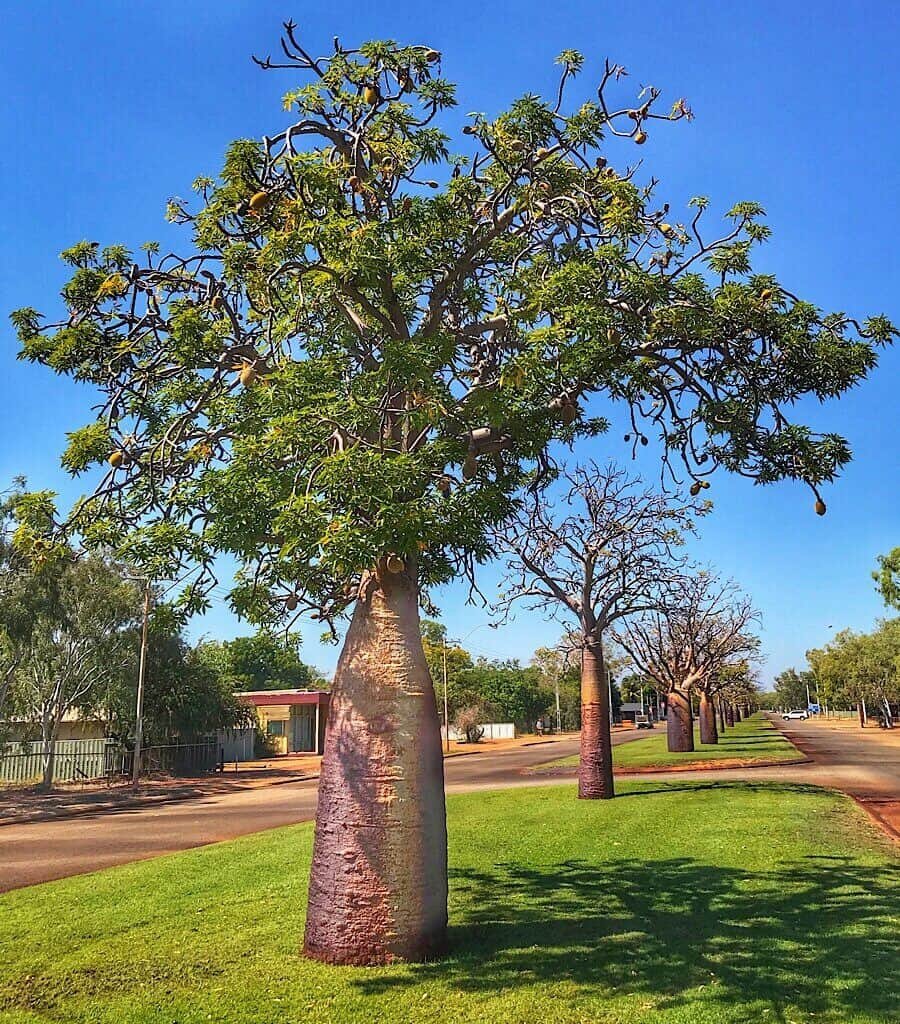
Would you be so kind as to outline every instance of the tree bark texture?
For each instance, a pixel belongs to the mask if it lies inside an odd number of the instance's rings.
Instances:
[[[726,725],[729,727],[733,727],[735,723],[734,708],[731,703],[725,703],[725,713]]]
[[[585,645],[582,651],[581,678],[581,715],[580,752],[578,776],[578,798],[583,799],[611,799],[614,795],[609,695],[601,644],[597,642]]]
[[[669,752],[689,752],[694,750],[693,726],[691,706],[689,695],[678,690],[673,689],[668,692],[667,707],[667,748]]]
[[[712,745],[718,743],[718,735],[715,706],[712,698],[702,691],[699,700],[699,727],[701,744]]]
[[[304,948],[307,956],[333,964],[378,965],[402,960],[421,961],[439,956],[445,950],[447,918],[447,838],[441,741],[434,692],[420,637],[416,569],[411,559],[402,573],[392,574],[381,565],[363,584],[334,678],[320,780]]]

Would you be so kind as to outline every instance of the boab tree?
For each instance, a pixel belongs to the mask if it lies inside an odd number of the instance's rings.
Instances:
[[[612,624],[626,617],[658,607],[658,598],[681,568],[676,548],[683,542],[682,533],[693,530],[695,517],[705,511],[707,504],[653,492],[613,465],[603,469],[592,463],[561,473],[563,488],[558,495],[543,489],[532,491],[519,502],[515,516],[495,535],[498,551],[507,555],[507,570],[497,605],[508,613],[516,601],[578,622],[577,642],[581,665],[581,741],[577,790],[580,798],[610,798],[614,796],[609,701],[602,638]]]
[[[230,146],[220,179],[197,178],[198,202],[171,201],[168,216],[193,230],[193,244],[180,254],[148,244],[138,260],[123,246],[81,242],[63,255],[74,271],[63,292],[66,314],[48,323],[31,307],[14,313],[25,356],[91,384],[102,395],[96,421],[71,436],[64,463],[75,474],[107,461],[107,473],[70,518],[87,542],[114,545],[134,561],[168,562],[170,576],[197,565],[185,602],[201,607],[215,579],[216,554],[227,551],[240,565],[231,603],[241,615],[273,625],[306,611],[333,628],[344,613],[353,613],[334,683],[318,809],[306,936],[307,953],[335,963],[372,963],[433,955],[444,946],[446,926],[446,834],[438,722],[416,617],[430,587],[468,572],[490,553],[485,531],[505,518],[525,473],[546,471],[550,442],[597,434],[605,424],[584,414],[589,396],[600,395],[630,407],[637,444],[656,433],[673,474],[682,463],[697,481],[721,466],[764,482],[794,476],[817,488],[850,458],[844,440],[790,422],[786,413],[802,395],[836,396],[866,375],[893,329],[886,320],[823,314],[750,266],[750,251],[768,235],[758,204],[738,203],[721,233],[704,230],[706,199],[695,199],[685,225],[653,203],[653,182],[639,183],[632,155],[643,154],[654,125],[688,117],[682,100],[660,112],[658,89],[645,89],[634,103],[616,101],[624,69],[607,63],[594,98],[569,105],[568,92],[584,60],[575,50],[561,54],[559,89],[549,102],[529,93],[496,117],[469,116],[458,156],[440,123],[455,90],[441,75],[441,54],[427,46],[377,42],[313,57],[288,24],[280,58],[258,62],[302,79],[285,98],[286,115],[272,134]]]
[[[758,640],[749,630],[757,615],[748,599],[739,593],[735,585],[704,570],[675,577],[657,608],[624,622],[614,633],[615,638],[641,672],[650,678],[666,698],[668,751],[677,752],[693,751],[694,747],[692,701],[693,692],[698,692],[702,742],[715,742],[715,714],[711,696],[724,669],[736,660],[754,653],[758,648]]]

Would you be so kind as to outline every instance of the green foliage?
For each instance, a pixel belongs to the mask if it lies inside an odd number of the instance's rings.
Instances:
[[[900,702],[900,618],[879,621],[872,633],[857,633],[849,629],[838,632],[830,643],[823,648],[807,651],[807,657],[821,700],[834,707],[849,707],[861,700],[867,701],[871,711],[875,713],[879,707]]]
[[[808,703],[807,685],[811,687],[810,694],[815,692],[816,677],[810,672],[799,672],[793,668],[789,668],[775,677],[775,693],[776,707],[780,709],[787,709],[806,708]]]
[[[462,141],[451,138],[442,114],[455,103],[455,87],[442,77],[440,54],[383,40],[312,61],[289,29],[284,58],[302,80],[284,99],[288,113],[263,139],[233,142],[218,178],[197,178],[195,206],[172,198],[167,215],[193,232],[184,256],[146,246],[138,264],[124,247],[81,242],[62,254],[74,272],[63,290],[66,314],[48,323],[31,308],[13,314],[24,357],[97,386],[102,396],[97,419],[129,462],[106,472],[94,495],[77,505],[68,525],[94,544],[107,544],[161,578],[203,566],[184,601],[203,608],[217,555],[226,551],[241,565],[232,603],[251,620],[291,624],[294,594],[328,624],[352,603],[362,577],[390,552],[415,565],[426,589],[468,572],[492,554],[484,535],[507,518],[523,482],[552,473],[551,451],[604,430],[605,417],[587,415],[587,402],[620,403],[694,477],[722,467],[768,483],[790,476],[817,485],[832,479],[851,456],[844,440],[791,423],[787,414],[802,396],[834,397],[854,385],[876,364],[876,346],[894,338],[887,319],[826,315],[752,272],[752,251],[768,235],[758,204],[737,204],[725,233],[706,243],[700,223],[666,225],[649,188],[608,166],[601,147],[611,129],[641,141],[646,125],[690,116],[683,100],[657,115],[657,89],[641,90],[639,108],[606,102],[624,70],[610,64],[596,98],[566,106],[565,87],[583,66],[581,53],[564,50],[558,98],[525,94],[494,118],[471,115]],[[75,474],[102,460],[101,427],[73,433],[64,463]],[[566,401],[579,404],[572,422],[558,412]]]
[[[482,705],[493,721],[513,722],[518,730],[530,732],[534,731],[536,721],[549,712],[553,702],[552,692],[547,690],[542,681],[540,671],[534,667],[523,668],[515,661],[491,661],[481,658],[471,668],[460,671],[458,678],[459,693],[456,699],[457,706],[476,704]]]
[[[201,644],[197,652],[198,661],[212,669],[221,677],[230,690],[324,689],[329,684],[316,669],[304,663],[300,658],[300,637],[295,634],[277,637],[263,632],[252,636],[219,642],[208,641]]]
[[[900,547],[897,547],[887,554],[878,558],[878,570],[872,574],[879,592],[887,606],[900,610]]]

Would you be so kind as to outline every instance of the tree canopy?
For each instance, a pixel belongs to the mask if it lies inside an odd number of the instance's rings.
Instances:
[[[171,200],[168,218],[190,229],[192,242],[179,254],[147,242],[138,258],[122,244],[77,243],[62,254],[73,274],[63,290],[65,314],[50,321],[29,306],[13,314],[24,357],[92,385],[101,395],[95,420],[70,435],[63,465],[75,475],[107,467],[93,492],[75,506],[68,523],[90,545],[108,545],[162,579],[199,566],[184,599],[201,608],[215,582],[217,552],[229,552],[241,565],[231,600],[251,620],[289,622],[305,609],[329,624],[356,598],[360,578],[383,558],[392,572],[412,563],[425,587],[449,580],[491,555],[485,532],[508,517],[517,488],[554,470],[549,445],[599,434],[607,421],[589,414],[593,397],[624,404],[634,425],[626,444],[662,443],[664,467],[700,482],[720,466],[764,483],[788,477],[807,481],[816,493],[850,458],[845,440],[791,421],[790,410],[802,396],[833,397],[862,380],[895,330],[885,318],[824,313],[751,265],[752,250],[769,235],[759,204],[740,201],[708,229],[707,198],[695,197],[681,216],[656,198],[655,180],[642,181],[636,159],[657,126],[691,116],[683,99],[664,108],[655,87],[627,97],[623,67],[606,62],[597,91],[569,98],[585,60],[573,49],[559,55],[559,91],[549,100],[527,93],[497,116],[469,115],[460,140],[448,134],[445,114],[455,103],[454,85],[443,77],[441,53],[382,40],[313,57],[287,24],[282,59],[258,61],[300,79],[285,96],[285,115],[262,140],[241,139],[230,145],[219,177],[198,177],[195,201]]]

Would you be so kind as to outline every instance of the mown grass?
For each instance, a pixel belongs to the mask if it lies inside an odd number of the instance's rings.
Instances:
[[[614,766],[622,768],[664,768],[676,765],[689,765],[702,762],[726,760],[749,766],[761,763],[798,758],[802,756],[795,746],[767,720],[756,714],[721,733],[719,743],[714,745],[700,745],[699,730],[695,728],[695,750],[691,752],[668,752],[665,730],[660,726],[644,738],[618,745],[613,748]],[[537,767],[536,772],[577,766],[578,754]]]
[[[450,799],[452,955],[438,963],[367,970],[331,968],[304,960],[300,953],[312,827],[300,825],[0,896],[0,1021],[141,1024],[355,1022],[527,1022],[633,1024],[758,1024],[766,1021],[829,1024],[896,1024],[900,986],[900,861],[849,800],[831,792],[793,785],[631,781],[614,802],[578,802],[570,785],[455,796]]]

